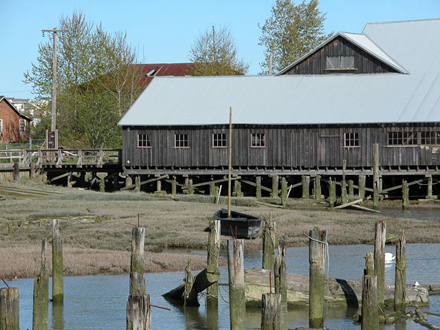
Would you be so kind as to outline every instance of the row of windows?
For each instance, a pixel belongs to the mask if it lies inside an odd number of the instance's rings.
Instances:
[[[19,122],[19,133],[22,134],[26,134],[26,120],[24,119],[20,119]],[[3,119],[0,119],[0,134],[3,134]]]
[[[213,133],[211,140],[211,146],[214,148],[223,148],[227,147],[227,141],[225,133]],[[266,134],[262,133],[252,133],[251,135],[250,146],[253,147],[258,148],[258,147],[262,148],[266,147]],[[174,148],[189,148],[189,134],[174,134]],[[137,144],[138,148],[152,148],[151,138],[151,134],[137,134]]]
[[[440,132],[422,131],[424,132],[388,132],[388,145],[440,145]],[[256,148],[266,148],[266,134],[262,133],[252,133],[250,139],[250,146]],[[350,133],[344,133],[344,147],[350,148],[351,147],[360,147],[359,133],[355,132]],[[211,140],[211,146],[214,148],[222,148],[227,147],[226,133],[213,133]],[[174,134],[174,148],[189,148],[189,138],[188,134]],[[152,147],[150,134],[138,134],[138,141],[137,146],[140,148],[148,148]]]

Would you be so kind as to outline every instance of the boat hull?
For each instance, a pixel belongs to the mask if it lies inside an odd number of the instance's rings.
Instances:
[[[231,218],[228,218],[228,213],[226,209],[221,209],[214,214],[213,218],[221,221],[221,234],[227,236],[233,236],[237,238],[253,238],[257,236],[260,230],[261,226],[261,219],[257,217],[242,213],[231,211]]]

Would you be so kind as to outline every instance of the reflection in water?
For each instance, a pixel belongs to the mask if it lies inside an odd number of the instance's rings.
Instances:
[[[64,305],[61,303],[53,303],[52,301],[52,319],[53,329],[59,330],[63,330],[65,325],[64,322]]]

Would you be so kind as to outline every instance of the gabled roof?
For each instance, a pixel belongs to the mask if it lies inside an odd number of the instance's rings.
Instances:
[[[398,72],[404,74],[408,74],[407,70],[394,60],[371,40],[365,35],[361,34],[348,33],[344,32],[339,32],[334,35],[325,41],[317,47],[294,62],[279,72],[277,75],[281,75],[288,71],[319,50],[337,38],[341,37],[349,41],[375,58],[384,63],[388,65]]]
[[[140,80],[140,85],[145,88],[153,79],[154,77],[165,76],[186,76],[193,65],[193,63],[158,63],[154,64],[134,64],[135,70],[139,70],[142,77]]]
[[[29,120],[27,121],[32,121],[32,119],[20,113],[16,107],[5,97],[4,96],[0,96],[0,104],[3,101],[5,101],[18,115],[24,119]]]

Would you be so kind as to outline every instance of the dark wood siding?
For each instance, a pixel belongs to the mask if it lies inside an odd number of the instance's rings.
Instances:
[[[370,55],[344,38],[340,36],[332,41],[309,56],[292,68],[284,73],[285,75],[302,74],[317,74],[350,73],[358,74],[396,72],[394,69]],[[353,56],[355,70],[326,70],[326,60],[327,56]]]
[[[425,166],[440,165],[440,134],[436,145],[402,145],[394,146],[388,145],[388,132],[415,132],[420,136],[421,132],[440,132],[440,123],[438,124],[405,126],[357,125],[350,127],[325,125],[321,126],[257,126],[243,125],[233,128],[233,154],[232,158],[234,167],[265,168],[304,168],[341,167],[345,158],[348,167],[367,167],[372,165],[372,145],[377,142],[380,146],[380,165],[385,166]],[[145,168],[155,167],[172,168],[227,168],[228,162],[228,147],[212,148],[212,133],[224,133],[229,141],[228,127],[182,127],[167,128],[157,127],[123,127],[123,162],[126,167]],[[189,148],[174,148],[174,134],[188,134]],[[265,134],[266,140],[266,147],[251,147],[251,137],[253,133]],[[137,148],[137,134],[149,134],[151,138],[151,148]],[[344,147],[345,133],[356,133],[358,138],[358,145],[350,147]]]

